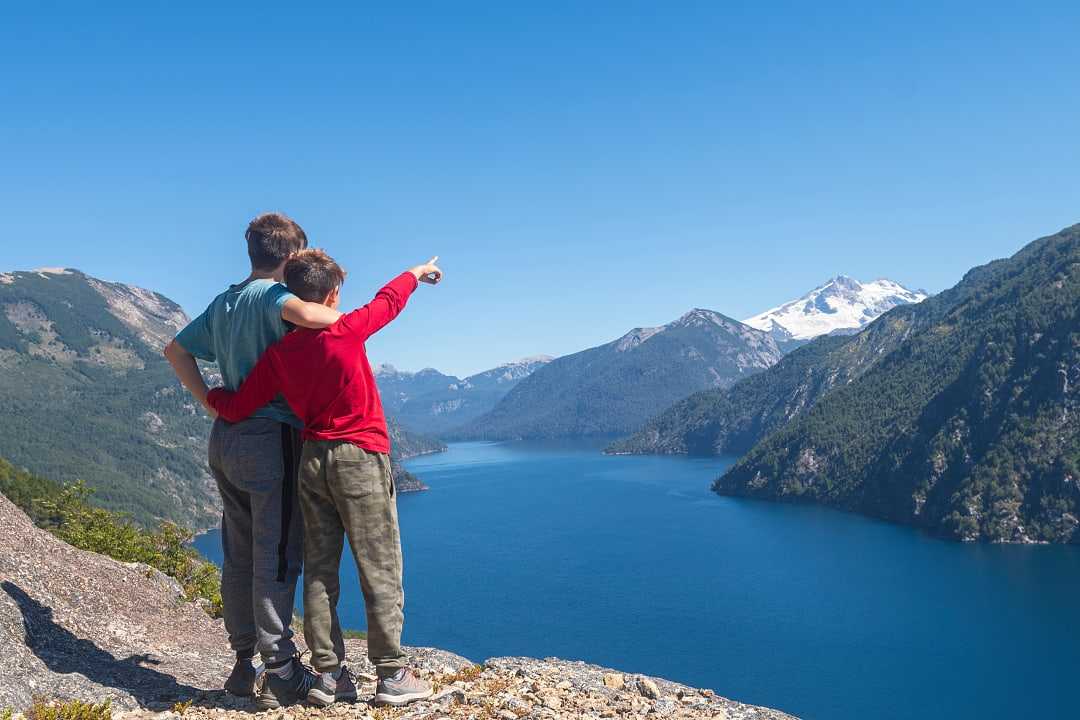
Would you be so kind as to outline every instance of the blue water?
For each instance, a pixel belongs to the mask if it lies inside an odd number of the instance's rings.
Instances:
[[[407,463],[433,490],[399,497],[405,561],[406,643],[447,648],[476,660],[498,655],[560,656],[671,678],[743,701],[780,708],[807,719],[1076,717],[1080,672],[1080,547],[971,545],[941,541],[912,530],[830,510],[721,498],[708,491],[709,481],[731,460],[602,456],[591,446],[467,443]],[[355,566],[343,561],[342,620],[347,627],[365,627]],[[201,536],[195,544],[213,560],[221,560],[217,532]]]

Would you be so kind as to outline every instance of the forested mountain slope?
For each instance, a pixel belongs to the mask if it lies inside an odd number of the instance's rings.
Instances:
[[[892,351],[917,327],[933,322],[934,313],[926,310],[916,313],[912,305],[893,310],[856,336],[825,336],[793,351],[768,370],[743,380],[730,387],[701,391],[677,402],[650,420],[636,433],[609,446],[606,452],[620,454],[740,454],[750,449],[758,440],[806,410],[832,388],[850,382]],[[949,298],[941,297],[940,302],[946,306]]]
[[[216,491],[205,467],[205,441],[210,423],[180,386],[160,351],[187,319],[178,305],[157,293],[117,283],[104,282],[74,270],[50,269],[39,271],[0,273],[0,405],[4,410],[4,424],[0,431],[0,456],[41,475],[64,482],[82,479],[95,489],[95,500],[109,508],[131,512],[141,523],[164,517],[203,527],[216,517]]]
[[[816,402],[765,438],[714,484],[720,493],[794,501],[814,501],[914,525],[963,540],[1077,542],[1080,469],[1080,224],[1028,245],[1014,256],[971,270],[955,288],[918,305],[895,309],[850,341],[822,354],[828,360],[843,352],[857,353],[858,343],[889,324],[902,330],[898,343],[851,380],[836,384]],[[828,368],[811,364],[809,373],[828,374]]]
[[[712,311],[697,309],[662,327],[636,328],[613,342],[556,359],[534,371],[505,396],[494,409],[458,431],[448,434],[452,437],[488,439],[548,438],[631,432],[659,409],[700,389],[727,385],[772,366],[782,355],[772,336]]]

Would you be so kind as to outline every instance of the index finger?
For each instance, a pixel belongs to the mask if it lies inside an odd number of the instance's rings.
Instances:
[[[440,256],[434,256],[429,260],[427,264],[434,264],[438,261],[439,257]]]

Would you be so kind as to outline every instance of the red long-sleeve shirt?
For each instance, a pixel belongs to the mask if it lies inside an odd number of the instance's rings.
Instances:
[[[239,422],[281,393],[305,426],[304,439],[346,441],[373,452],[390,453],[390,443],[383,410],[364,344],[367,338],[386,325],[400,313],[418,283],[414,275],[406,271],[383,287],[370,303],[343,316],[334,325],[322,330],[296,329],[267,349],[236,393],[215,387],[208,395],[208,403],[228,422]]]

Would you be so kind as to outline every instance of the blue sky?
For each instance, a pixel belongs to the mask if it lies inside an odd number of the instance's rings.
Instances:
[[[564,354],[613,339],[633,326],[662,324],[697,306],[742,318],[795,296],[840,272],[864,279],[885,276],[936,292],[953,284],[973,265],[1013,253],[1027,241],[1080,221],[1080,45],[1075,41],[1080,11],[1075,3],[907,3],[892,9],[877,3],[367,3],[302,6],[144,2],[125,5],[29,3],[3,9],[0,24],[0,183],[5,233],[0,270],[62,265],[156,289],[197,313],[217,290],[247,273],[242,233],[250,217],[269,208],[288,212],[350,271],[344,302],[359,305],[397,271],[439,253],[447,282],[420,290],[403,317],[369,345],[372,360],[466,374],[528,354]]]

